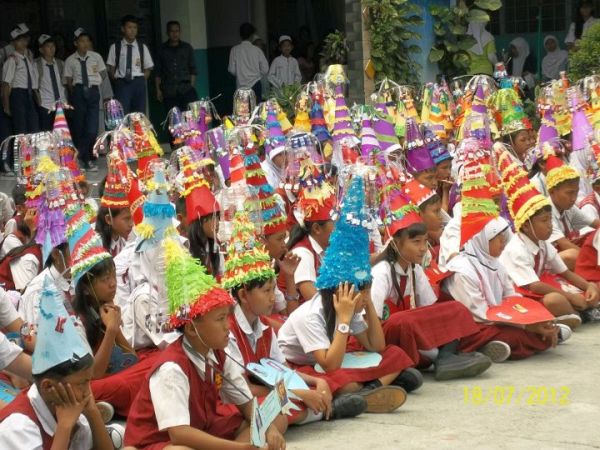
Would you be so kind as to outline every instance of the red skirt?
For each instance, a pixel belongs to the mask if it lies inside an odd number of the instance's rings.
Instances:
[[[477,332],[478,326],[468,309],[461,303],[454,301],[449,301],[394,313],[382,324],[387,344],[401,347],[412,360],[418,362],[418,365],[429,365],[430,361],[422,357],[418,350],[430,350]]]
[[[539,276],[539,281],[547,284],[558,290],[562,291],[562,283],[566,283],[566,280],[557,274],[552,274],[548,272],[544,272]],[[515,285],[515,290],[523,296],[531,298],[535,300],[541,300],[545,295],[538,294],[531,291],[525,288],[521,287]]]
[[[548,349],[551,345],[551,341],[545,341],[538,335],[520,328],[509,326],[479,324],[479,331],[472,335],[461,339],[460,346],[460,350],[464,352],[469,352],[476,351],[491,341],[496,340],[507,343],[511,349],[511,354],[510,359],[516,360],[523,359]]]
[[[144,382],[148,371],[154,366],[156,357],[160,356],[160,352],[146,353],[144,358],[139,360],[138,362],[124,370],[115,374],[91,381],[91,388],[96,401],[103,401],[112,405],[119,416],[127,417],[130,408],[140,388]]]
[[[410,358],[403,350],[396,346],[388,345],[382,353],[382,360],[378,366],[369,368],[357,369],[340,369],[327,373],[322,373],[316,372],[312,366],[300,366],[289,364],[299,371],[317,377],[324,379],[328,384],[333,395],[340,389],[353,382],[360,383],[371,381],[393,373],[400,372],[409,367],[413,367],[414,363]]]

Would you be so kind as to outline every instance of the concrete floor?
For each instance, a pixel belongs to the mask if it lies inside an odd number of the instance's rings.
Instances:
[[[589,324],[579,329],[570,340],[554,349],[522,361],[511,361],[493,366],[479,378],[436,383],[431,375],[426,375],[425,383],[419,391],[410,395],[406,403],[394,413],[385,415],[368,414],[354,419],[329,423],[323,422],[290,429],[287,434],[288,450],[323,449],[332,450],[377,449],[570,449],[600,448],[600,387],[597,380],[600,374],[600,324]],[[557,404],[528,405],[528,400],[534,401],[533,394],[543,387],[557,389],[556,403],[567,387],[570,391],[566,397],[568,404],[561,406]],[[470,399],[465,403],[464,389],[480,388],[488,402],[477,405]],[[508,402],[509,389],[514,389],[512,400]]]

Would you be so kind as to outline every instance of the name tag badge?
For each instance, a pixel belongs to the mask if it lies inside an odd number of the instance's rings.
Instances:
[[[92,73],[97,74],[98,72],[98,65],[96,64],[92,66]]]
[[[138,68],[139,67],[141,66],[141,62],[140,58],[137,58],[135,62],[135,64]]]

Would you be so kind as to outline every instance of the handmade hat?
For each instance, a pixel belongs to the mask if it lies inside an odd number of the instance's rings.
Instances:
[[[352,123],[352,121],[349,110],[346,104],[343,92],[343,86],[340,84],[335,86],[335,117],[332,135],[333,142],[341,145],[342,141],[347,140],[354,143],[358,142]]]
[[[381,97],[376,107],[372,119],[373,129],[375,132],[381,150],[385,153],[390,153],[399,150],[401,147],[398,138],[396,134],[392,117],[388,113],[387,108]]]
[[[242,286],[256,280],[264,280],[273,279],[277,276],[271,265],[271,258],[262,243],[257,238],[254,225],[251,221],[249,215],[243,211],[238,211],[234,217],[233,226],[233,232],[227,248],[227,252],[225,262],[225,269],[222,281],[223,288],[230,289]]]
[[[474,155],[468,155],[463,169],[461,199],[462,210],[461,215],[461,239],[460,243],[461,247],[473,237],[483,230],[486,224],[495,218],[499,216],[499,209],[492,199],[492,194],[485,174],[483,165],[481,160],[482,156],[476,154]]]
[[[538,133],[538,146],[542,146],[545,142],[552,141],[559,138],[558,132],[556,128],[556,121],[554,117],[552,109],[548,108],[543,111],[543,115],[541,121],[540,127]]]
[[[431,128],[430,126],[423,124],[423,134],[426,146],[434,163],[437,165],[444,161],[453,159],[452,155],[448,151],[446,146],[441,141]]]
[[[332,216],[336,201],[334,188],[326,180],[325,174],[314,163],[308,155],[298,162],[300,167],[298,176],[299,192],[296,207],[296,213],[300,215],[303,222],[308,222],[332,220]]]
[[[416,223],[423,223],[419,208],[412,203],[409,196],[402,190],[394,188],[388,191],[384,198],[380,212],[380,216],[387,233],[390,237],[394,236],[399,230],[405,229]]]
[[[75,288],[82,276],[97,264],[112,257],[104,248],[100,236],[92,229],[85,211],[79,204],[75,204],[66,211],[67,225],[67,236],[69,245],[71,262],[71,276],[72,284]]]
[[[265,141],[265,152],[268,157],[272,159],[279,154],[285,151],[285,137],[282,130],[281,125],[277,118],[276,112],[274,106],[268,101],[266,124],[267,135]]]
[[[552,155],[548,155],[546,159],[546,168],[547,172],[546,179],[546,186],[549,191],[561,183],[570,180],[580,179],[579,173],[572,167],[564,162],[563,160],[556,156]]]
[[[138,163],[138,176],[144,181],[152,175],[147,173],[146,170],[150,162],[163,155],[163,151],[156,139],[152,126],[146,117],[140,113],[135,113],[127,116],[130,120],[133,133],[133,139],[135,151]]]
[[[435,191],[421,184],[418,180],[412,179],[405,184],[403,190],[405,194],[409,197],[411,202],[418,207],[430,199],[437,194]]]
[[[279,122],[283,133],[286,134],[293,128],[291,123],[288,118],[283,108],[278,104],[276,100],[271,100],[274,104],[277,115],[277,119]]]
[[[127,198],[129,205],[131,214],[133,219],[134,225],[139,225],[143,221],[144,215],[143,210],[143,206],[146,200],[146,196],[141,192],[138,180],[129,168],[129,190],[127,194]]]
[[[317,289],[336,289],[341,283],[348,282],[359,288],[370,283],[372,279],[371,272],[369,248],[369,227],[372,221],[366,216],[364,184],[362,177],[355,175],[344,198],[340,216],[331,235],[315,285]]]
[[[229,293],[219,286],[214,277],[206,273],[206,268],[183,247],[177,239],[167,238],[164,242],[166,265],[166,283],[169,308],[169,323],[172,328],[178,328],[192,321],[197,317],[202,316],[217,308],[227,306],[233,306],[235,303]]]
[[[581,97],[581,92],[575,87],[573,87],[568,90],[569,101],[572,113],[572,151],[576,152],[588,149],[590,142],[590,138],[593,133],[593,129],[586,115],[586,107],[587,105]]]
[[[293,127],[296,132],[311,132],[311,124],[309,114],[309,99],[308,95],[304,92],[299,95],[296,103],[295,110],[295,116],[294,123]]]
[[[108,167],[104,191],[100,203],[102,207],[113,209],[129,208],[129,204],[128,195],[130,188],[128,173],[128,167],[125,161],[121,158],[117,152],[111,152],[108,156]]]
[[[244,149],[244,156],[245,174],[246,182],[250,195],[245,202],[245,208],[249,211],[251,220],[256,225],[258,232],[266,236],[287,230],[286,223],[287,219],[284,209],[275,193],[273,188],[268,182],[264,171],[261,166],[259,157],[257,153],[257,148],[253,143],[249,143]]]
[[[505,136],[521,130],[530,130],[533,128],[529,119],[524,111],[522,102],[517,91],[511,87],[500,89],[491,96],[489,102],[492,106],[494,110],[497,125],[502,136]]]
[[[177,231],[172,223],[175,216],[175,208],[168,198],[169,184],[166,178],[164,166],[156,161],[148,167],[152,174],[152,178],[146,182],[148,194],[143,204],[143,221],[136,226],[135,231],[141,241],[136,250],[143,251],[153,248],[167,237],[177,235]]]
[[[91,350],[81,331],[77,330],[76,318],[68,313],[64,305],[64,297],[58,291],[54,282],[50,276],[46,276],[43,281],[43,286],[39,303],[39,313],[37,327],[37,334],[35,347],[32,357],[32,375],[39,375],[61,364],[68,362],[74,363],[87,355],[93,355]]]
[[[414,119],[409,118],[406,123],[406,133],[405,144],[407,168],[412,174],[435,168],[435,164],[426,145],[417,123]]]
[[[524,169],[516,158],[505,149],[500,155],[498,159],[499,168],[502,175],[502,184],[508,200],[508,209],[512,218],[516,231],[520,230],[525,222],[543,208],[550,205],[548,199],[540,194],[533,184],[530,181]]]
[[[447,86],[435,84],[430,92],[429,109],[427,116],[427,120],[422,116],[422,123],[428,123],[430,128],[435,134],[438,139],[444,139],[448,138],[452,131],[453,127],[453,117],[451,103],[451,96],[447,90]]]
[[[310,117],[311,131],[317,138],[322,144],[327,141],[332,139],[327,126],[324,116],[323,109],[321,103],[323,100],[319,93],[313,95],[312,101],[312,105],[309,114]]]
[[[360,136],[361,138],[361,153],[364,158],[368,157],[374,152],[380,150],[379,145],[379,141],[373,128],[371,119],[367,113],[362,113],[362,123]]]

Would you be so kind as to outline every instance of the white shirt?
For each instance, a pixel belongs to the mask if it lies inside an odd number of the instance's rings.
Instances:
[[[391,267],[389,261],[381,261],[374,266],[371,271],[373,279],[371,287],[371,298],[379,319],[383,317],[384,306],[386,299],[398,304],[399,298],[393,283]],[[400,275],[408,276],[405,289],[401,297],[409,296],[414,297],[415,307],[421,307],[430,305],[436,302],[437,298],[421,265],[415,265],[413,270],[409,270],[407,274],[398,263],[394,263],[394,269],[398,279]]]
[[[279,348],[277,335],[273,329],[263,323],[261,320],[257,319],[253,325],[249,323],[238,303],[234,308],[234,317],[241,330],[246,336],[251,348],[252,352],[256,352],[256,347],[257,343],[262,337],[264,332],[268,330],[272,333],[272,339],[269,354],[269,358],[282,363],[285,363],[285,359],[280,349]],[[246,345],[246,342],[237,342],[235,335],[230,331],[230,340],[239,350],[240,346]],[[243,352],[239,351],[240,355],[243,358]],[[238,361],[243,365],[243,359]]]
[[[11,231],[5,231],[5,238],[2,244],[0,251],[0,258],[2,258],[9,252],[13,249],[23,245],[22,241]],[[16,222],[11,219],[7,224],[6,228],[16,229]],[[13,222],[15,225],[14,227],[12,226]]]
[[[150,378],[149,383],[150,392],[159,430],[163,431],[170,427],[190,425],[189,401],[190,393],[190,386],[189,381],[180,366],[173,362],[167,362],[158,368]],[[230,359],[234,357],[237,362],[244,360],[230,340],[226,353],[231,356],[225,359],[223,383],[219,392],[220,397],[224,402],[241,405],[250,401],[253,397],[244,375],[244,369]],[[196,354],[189,351],[184,345],[184,352],[196,368],[200,377],[205,381],[205,361]],[[206,358],[211,361],[211,366],[216,367],[216,356],[211,349]],[[213,369],[213,377],[217,372]],[[184,339],[184,343],[188,341]]]
[[[77,51],[68,57],[65,62],[64,77],[72,79],[73,85],[82,84],[81,63],[79,62],[85,60],[88,74],[89,86],[99,86],[102,82],[102,72],[106,71],[106,67],[103,60],[102,56],[97,53],[89,50],[84,57],[80,56]]]
[[[128,43],[125,39],[122,39],[120,52],[119,65],[115,72],[115,78],[126,78],[127,53],[128,45],[132,45],[132,62],[131,73],[132,77],[144,76],[144,70],[149,70],[153,68],[154,64],[150,53],[147,46],[143,43],[144,59],[144,66],[142,69],[138,42],[135,39],[132,43]],[[115,44],[111,44],[106,62],[107,65],[114,67],[116,59],[115,56]]]
[[[532,183],[540,193],[541,194],[546,197],[549,197],[549,193],[546,187],[546,179],[543,173],[541,172],[537,172],[530,180]]]
[[[317,278],[317,274],[315,268],[315,259],[311,251],[302,247],[296,247],[290,251],[300,258],[300,262],[295,272],[294,277],[295,284],[298,285],[303,282],[309,281],[315,283]],[[308,238],[315,252],[319,258],[323,258],[324,250],[311,235]]]
[[[127,302],[127,307],[122,309],[122,317],[123,321],[122,330],[125,337],[131,346],[136,350],[157,347],[162,350],[168,345],[179,338],[180,333],[176,331],[168,332],[164,326],[168,317],[168,304],[166,295],[160,295],[149,283],[145,282],[135,288],[131,294]]]
[[[576,23],[572,22],[564,42],[567,44],[576,42],[575,31],[575,24]],[[590,17],[584,22],[582,32],[582,38],[589,28],[599,20],[594,17]]]
[[[287,57],[280,55],[273,60],[269,69],[268,79],[271,84],[279,88],[285,85],[290,85],[301,82],[301,75],[297,59],[291,56]]]
[[[553,274],[561,274],[568,270],[564,262],[560,257],[556,248],[547,241],[539,241],[535,243],[524,234],[519,232],[507,244],[500,257],[501,264],[515,284],[520,287],[539,281],[541,275],[545,272],[549,272]],[[535,259],[538,254],[540,255],[538,259],[538,265],[535,264]]]
[[[321,295],[317,293],[312,299],[301,304],[288,318],[280,329],[278,334],[279,346],[286,360],[299,365],[315,365],[316,361],[312,352],[319,350],[327,350],[332,345],[327,334]],[[367,330],[368,326],[361,314],[355,314],[350,323],[350,335],[357,335]]]
[[[451,218],[444,228],[440,240],[440,248],[438,262],[440,267],[444,268],[450,259],[451,255],[457,255],[460,251],[461,229],[461,216],[459,215]]]
[[[69,292],[72,296],[70,281],[66,279],[58,272],[56,268],[52,265],[41,272],[28,284],[22,296],[18,310],[19,314],[24,321],[32,325],[37,325],[39,314],[39,306],[41,298],[41,294],[46,277],[48,276],[53,279],[58,291],[62,293]]]
[[[600,214],[599,216],[598,211],[594,205],[590,204],[587,204],[579,208],[581,211],[593,220],[600,219]],[[593,194],[597,202],[600,204],[600,196],[598,193],[594,192]]]
[[[27,73],[28,69],[31,79],[32,89],[38,89],[38,75],[37,68],[31,59],[17,52],[15,52],[5,60],[2,70],[2,81],[10,85],[11,88],[28,89],[28,77]]]
[[[15,290],[20,291],[26,288],[29,283],[38,275],[40,268],[39,262],[36,256],[29,253],[30,254],[25,254],[15,259],[10,262],[10,267],[13,280],[15,286]]]
[[[4,333],[0,332],[0,370],[4,369],[12,363],[17,357],[17,356],[23,352],[23,349],[21,348],[13,342],[8,340]]]
[[[553,231],[551,236],[548,240],[548,242],[552,243],[567,236],[570,232],[577,231],[581,231],[583,228],[591,226],[593,220],[584,213],[575,205],[568,210],[562,212],[562,215],[552,202],[551,198],[549,198],[552,208],[552,219]],[[567,225],[567,229],[565,229],[565,224]]]
[[[16,320],[19,319],[19,315],[13,304],[8,296],[6,291],[2,288],[0,288],[0,329],[4,329]]]
[[[23,414],[17,413],[13,413],[2,422],[0,424],[0,449],[15,449],[42,450],[42,439],[40,430],[34,422]],[[43,429],[48,435],[53,436],[57,427],[57,422],[42,398],[35,383],[29,389],[27,395],[38,419]],[[82,413],[77,420],[76,429],[70,440],[69,446],[69,450],[88,450],[93,448],[93,442],[91,429],[88,421]]]
[[[41,102],[41,106],[46,109],[49,110],[53,109],[55,104],[55,98],[50,70],[54,72],[56,79],[58,90],[59,98],[62,102],[66,102],[66,98],[62,75],[61,74],[59,68],[58,60],[55,59],[50,63],[41,57],[36,60],[36,67],[41,67],[41,71],[39,73],[39,91]],[[51,63],[51,67],[47,66]]]
[[[268,63],[261,49],[248,41],[242,41],[241,43],[233,47],[230,52],[228,71],[236,77],[236,86],[239,88],[250,88],[264,76],[268,74],[269,68]]]

